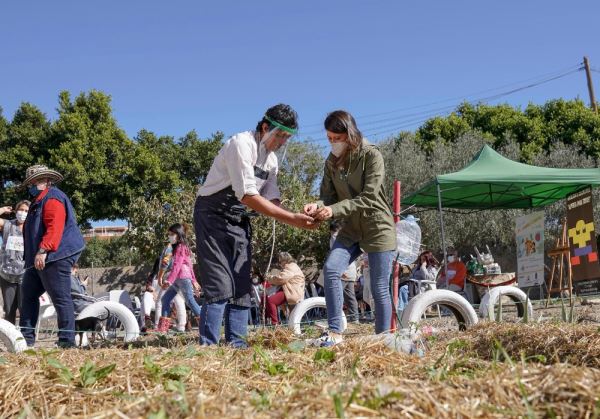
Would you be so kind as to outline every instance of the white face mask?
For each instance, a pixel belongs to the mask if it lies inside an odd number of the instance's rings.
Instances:
[[[345,142],[333,142],[335,143],[331,143],[332,154],[337,157],[339,157],[344,153],[346,149],[348,144]]]
[[[169,235],[168,238],[169,243],[173,245],[177,243],[177,236],[175,235]]]
[[[448,261],[449,263],[453,263],[455,261],[455,257],[453,256],[448,256]]]
[[[17,211],[16,213],[16,217],[17,221],[21,222],[22,223],[26,220],[28,212],[26,211]]]

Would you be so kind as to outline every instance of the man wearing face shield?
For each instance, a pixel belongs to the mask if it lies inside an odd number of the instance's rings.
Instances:
[[[297,114],[289,105],[279,104],[268,109],[254,131],[248,131],[237,134],[227,140],[216,157],[209,171],[206,181],[199,190],[194,211],[194,219],[200,283],[204,292],[205,302],[202,308],[200,324],[200,344],[219,344],[221,325],[225,318],[225,341],[235,347],[246,347],[248,312],[251,305],[251,244],[252,234],[248,209],[296,227],[310,229],[317,226],[312,217],[298,213],[292,213],[280,207],[280,194],[277,184],[278,160],[274,152],[284,145],[297,131]]]

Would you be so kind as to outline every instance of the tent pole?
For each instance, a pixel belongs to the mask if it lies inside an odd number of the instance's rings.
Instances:
[[[440,226],[443,255],[444,276],[446,280],[446,285],[445,283],[446,288],[448,287],[447,266],[447,255],[444,226],[442,205],[440,184],[436,181],[438,200],[438,208],[439,212]]]

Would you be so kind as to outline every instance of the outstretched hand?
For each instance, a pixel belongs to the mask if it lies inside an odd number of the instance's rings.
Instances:
[[[299,213],[294,214],[291,224],[294,226],[305,229],[310,230],[318,228],[319,224],[311,217],[305,214]]]

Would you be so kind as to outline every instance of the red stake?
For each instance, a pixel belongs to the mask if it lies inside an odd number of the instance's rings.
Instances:
[[[392,300],[393,304],[391,324],[391,330],[392,332],[396,331],[397,308],[398,302],[398,291],[400,267],[399,263],[395,259],[393,266],[393,289]],[[401,183],[398,179],[394,181],[393,196],[393,205],[394,221],[396,224],[400,221],[401,201]]]

